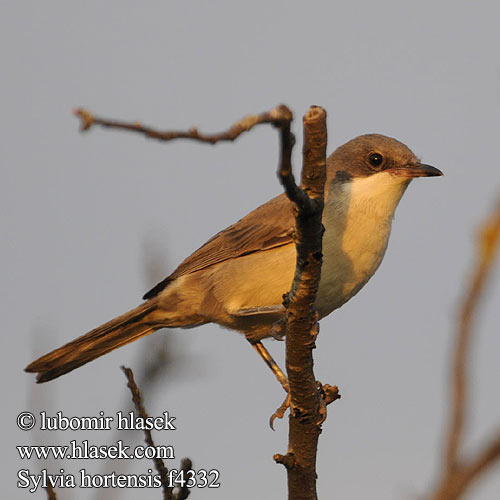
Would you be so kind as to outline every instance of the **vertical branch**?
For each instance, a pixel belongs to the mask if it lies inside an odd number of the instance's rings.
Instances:
[[[326,176],[326,112],[321,108],[312,106],[304,117],[304,136],[302,182],[302,189],[296,186],[289,165],[281,165],[279,175],[288,196],[295,204],[296,214],[296,225],[295,230],[297,254],[296,272],[290,293],[285,300],[286,309],[286,363],[290,392],[289,446],[287,456],[276,455],[275,460],[287,467],[289,499],[316,499],[316,465],[317,445],[323,419],[321,399],[313,369],[312,351],[318,330],[317,315],[313,309],[319,284],[322,260],[322,214],[324,202],[324,187]]]

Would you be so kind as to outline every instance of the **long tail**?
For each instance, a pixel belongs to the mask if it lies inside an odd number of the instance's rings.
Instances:
[[[155,331],[161,327],[152,321],[151,314],[156,308],[157,301],[153,299],[122,315],[98,327],[82,336],[47,354],[34,361],[24,369],[28,372],[37,373],[37,382],[42,383],[52,380],[81,366],[113,350],[136,340]]]

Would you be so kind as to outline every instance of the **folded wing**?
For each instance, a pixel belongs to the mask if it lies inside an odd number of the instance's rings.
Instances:
[[[173,273],[146,293],[143,298],[148,299],[155,297],[174,280],[181,276],[195,272],[221,262],[253,253],[259,251],[266,250],[291,243],[294,224],[294,217],[292,204],[283,193],[250,213],[239,221],[218,233],[182,262]]]

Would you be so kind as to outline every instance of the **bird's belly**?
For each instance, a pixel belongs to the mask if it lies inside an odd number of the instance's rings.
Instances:
[[[315,307],[322,318],[340,307],[357,293],[369,280],[379,266],[386,251],[390,230],[390,222],[371,221],[367,220],[355,229],[348,224],[339,237],[339,232],[331,228],[326,230],[323,240],[323,262],[320,283]]]

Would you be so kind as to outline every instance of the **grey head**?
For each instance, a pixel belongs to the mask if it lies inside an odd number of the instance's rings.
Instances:
[[[328,177],[347,180],[352,178],[365,177],[384,172],[392,176],[410,180],[415,177],[443,176],[443,172],[434,167],[421,163],[418,157],[403,143],[393,138],[378,134],[365,134],[349,141],[335,150],[327,160],[328,170]]]

